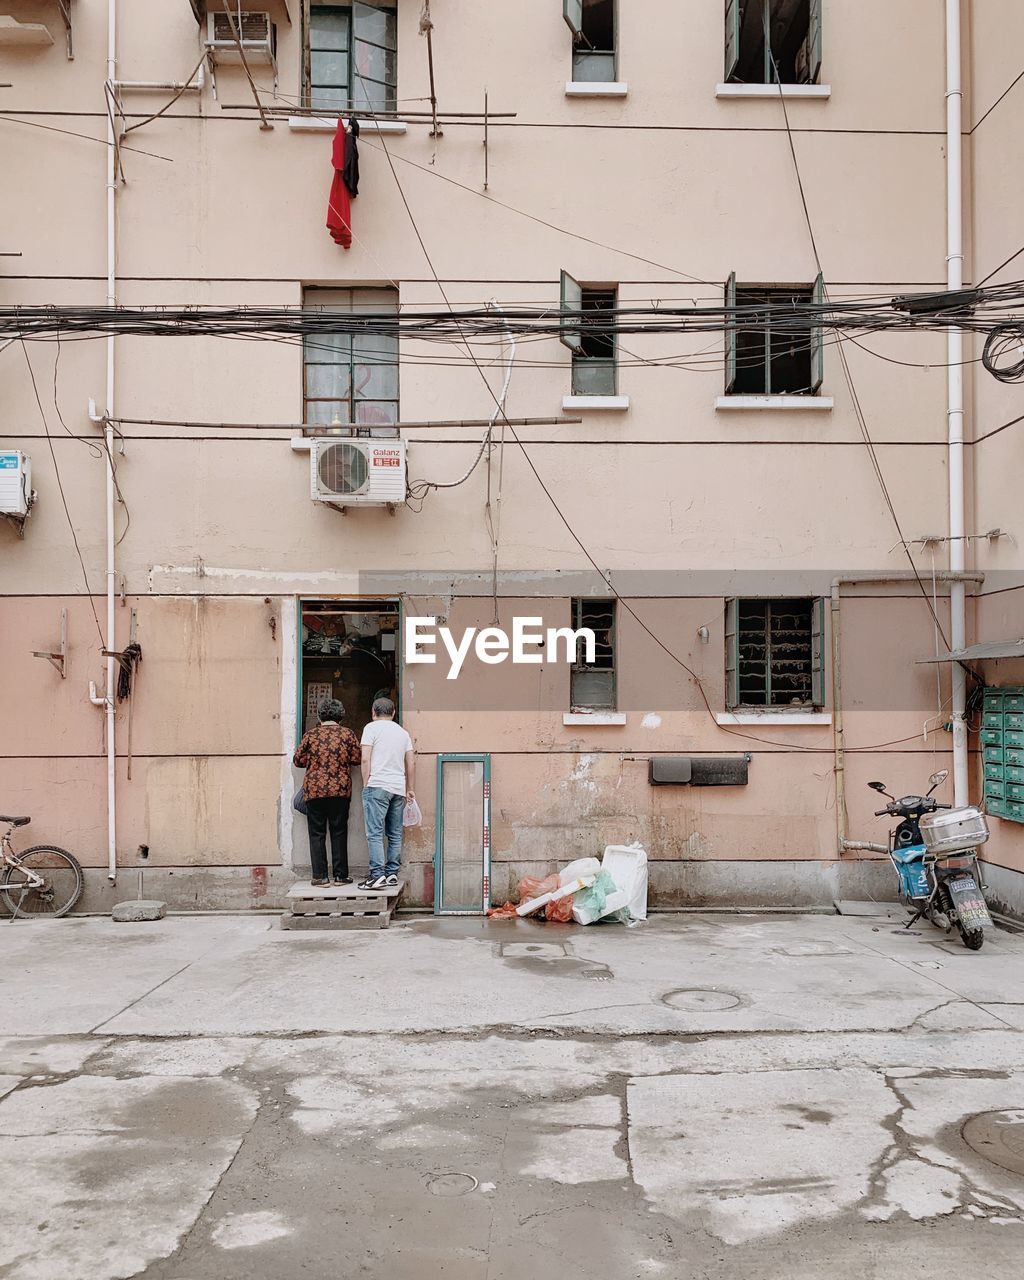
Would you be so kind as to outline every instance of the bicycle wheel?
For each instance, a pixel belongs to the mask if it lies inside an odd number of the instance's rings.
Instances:
[[[16,855],[14,861],[5,866],[0,886],[0,891],[12,917],[28,919],[61,917],[71,911],[82,895],[84,884],[82,868],[76,859],[67,851],[54,846],[35,846]],[[28,872],[39,878],[43,883],[38,885]]]

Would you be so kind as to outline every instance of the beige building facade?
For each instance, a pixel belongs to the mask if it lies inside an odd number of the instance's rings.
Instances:
[[[108,906],[145,864],[147,892],[179,907],[274,906],[310,862],[290,756],[320,692],[342,696],[357,731],[375,693],[393,690],[417,749],[417,791],[425,819],[406,843],[410,901],[469,911],[505,899],[521,875],[638,839],[650,852],[653,905],[818,905],[893,892],[887,860],[850,844],[886,841],[870,779],[910,793],[952,762],[953,663],[925,661],[951,649],[951,567],[965,585],[968,646],[1024,636],[1023,440],[1021,390],[983,371],[978,337],[965,339],[964,568],[950,539],[947,334],[934,329],[818,335],[811,329],[613,333],[607,316],[649,317],[659,310],[877,301],[947,288],[947,12],[943,0],[818,0],[770,5],[775,61],[766,56],[758,6],[733,0],[632,0],[576,6],[557,0],[395,0],[391,5],[262,0],[239,28],[236,7],[176,0],[6,0],[0,33],[0,127],[6,165],[0,307],[315,308],[344,315],[533,314],[540,333],[506,338],[227,336],[88,332],[9,342],[0,353],[1,451],[29,456],[36,501],[22,529],[0,524],[3,698],[0,809],[32,815],[31,837],[69,847],[87,867],[86,909]],[[963,0],[962,17],[964,283],[1015,280],[1023,177],[1014,163],[1024,87],[1016,86],[1024,13],[1014,0]],[[972,660],[966,714],[970,802],[990,801],[989,879],[994,906],[1024,911],[1024,755],[1023,660]],[[436,617],[456,632],[534,616],[548,626],[592,625],[599,639],[593,663],[467,664],[459,678],[402,660],[408,617]],[[302,425],[343,426],[330,440],[405,446],[409,501],[341,509],[311,498],[311,438]],[[347,250],[325,228],[336,119],[361,112],[360,179]],[[107,711],[110,588],[116,651],[142,646],[131,695]],[[690,783],[651,785],[659,772],[689,761]],[[113,458],[113,574],[106,538],[109,458]],[[353,865],[366,851],[353,806]]]

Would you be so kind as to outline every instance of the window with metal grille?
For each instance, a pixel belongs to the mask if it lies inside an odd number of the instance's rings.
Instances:
[[[594,662],[587,663],[584,643],[579,643],[570,676],[570,702],[572,710],[616,710],[616,601],[612,599],[595,599],[575,598],[571,601],[572,625],[575,630],[586,628],[595,633]]]
[[[306,101],[309,106],[327,111],[362,110],[395,110],[397,73],[397,18],[395,6],[357,0],[335,0],[334,4],[314,1],[307,5],[306,36],[304,59]]]
[[[725,0],[725,79],[732,82],[798,84],[819,82],[822,57],[822,0]]]
[[[573,35],[573,82],[613,82],[616,78],[616,0],[563,0],[563,13]]]
[[[726,706],[731,707],[820,707],[824,705],[824,600],[807,598],[786,599],[730,599],[726,603]]]
[[[385,332],[355,333],[348,332],[308,334],[303,340],[304,422],[311,425],[349,427],[348,434],[394,436],[399,418],[399,358],[397,325],[398,297],[396,290],[384,288],[341,289],[309,288],[304,292],[304,307],[344,316],[353,312],[376,314],[396,319],[393,331],[388,325]]]
[[[819,275],[812,286],[738,286],[733,272],[726,283],[725,298],[729,318],[725,336],[726,366],[725,394],[746,395],[816,395],[823,383],[824,359],[822,330],[813,318],[812,308],[824,303],[823,277]]]

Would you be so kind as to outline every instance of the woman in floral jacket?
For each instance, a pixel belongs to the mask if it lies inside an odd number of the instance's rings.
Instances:
[[[348,868],[348,820],[351,795],[351,766],[360,764],[361,752],[358,740],[352,731],[341,724],[346,709],[339,700],[329,699],[319,704],[319,725],[305,733],[293,759],[293,765],[306,770],[303,788],[307,814],[313,886],[322,886],[328,883],[326,848],[328,830],[330,835],[333,882],[340,885],[351,884]]]

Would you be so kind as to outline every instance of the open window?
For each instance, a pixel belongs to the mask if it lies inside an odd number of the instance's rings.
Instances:
[[[822,0],[725,0],[725,81],[755,84],[816,84],[819,80],[822,58]]]
[[[311,425],[339,427],[339,434],[396,436],[399,417],[399,355],[397,326],[398,298],[396,290],[385,288],[345,289],[308,288],[304,293],[304,307],[338,313],[339,318],[349,313],[377,313],[395,318],[394,331],[357,333],[347,332],[327,333],[320,331],[305,336],[303,344],[304,398],[304,422]]]
[[[394,3],[378,3],[373,0],[303,0],[304,43],[304,91],[307,105],[330,112],[342,112],[349,109],[376,111],[395,110],[397,88],[397,15]]]
[[[573,36],[573,66],[572,81],[577,82],[615,82],[617,59],[616,52],[616,0],[563,0],[563,14]]]
[[[725,300],[728,315],[725,330],[726,395],[817,395],[822,387],[824,368],[823,333],[815,309],[824,302],[824,285],[820,273],[812,286],[738,286],[734,272],[726,283]]]
[[[824,600],[819,598],[741,599],[726,600],[725,642],[726,706],[731,709],[742,707],[772,707],[821,708],[824,704]]]
[[[594,662],[588,662],[584,644],[579,644],[570,677],[570,705],[572,711],[615,711],[616,705],[616,599],[575,598],[571,601],[573,630],[587,628],[595,634]]]
[[[617,391],[617,367],[615,329],[617,306],[617,287],[605,285],[597,286],[581,285],[564,271],[561,275],[561,314],[560,339],[572,352],[572,394],[584,396],[615,396]]]

